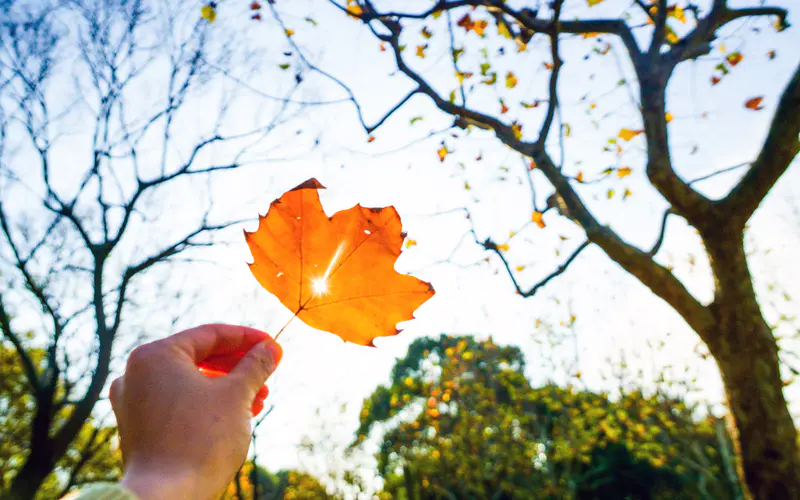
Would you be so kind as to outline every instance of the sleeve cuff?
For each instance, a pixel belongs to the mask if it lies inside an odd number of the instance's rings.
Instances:
[[[62,500],[138,500],[138,497],[128,489],[118,484],[110,483],[96,483],[72,492],[63,497]]]

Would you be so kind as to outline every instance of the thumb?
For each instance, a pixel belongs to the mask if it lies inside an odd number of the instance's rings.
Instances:
[[[276,368],[282,357],[282,347],[270,337],[265,340],[257,343],[245,354],[234,368],[230,371],[228,379],[234,379],[237,384],[245,385],[250,393],[256,394]]]

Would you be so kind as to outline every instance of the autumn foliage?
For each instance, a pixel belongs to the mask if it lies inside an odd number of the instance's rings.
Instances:
[[[552,498],[616,499],[621,498],[737,498],[741,487],[733,472],[732,446],[723,421],[712,416],[703,416],[697,407],[659,389],[648,394],[636,388],[614,396],[571,385],[562,388],[552,383],[534,387],[526,376],[525,358],[517,347],[500,345],[490,340],[445,335],[413,341],[406,356],[396,362],[388,386],[380,386],[364,401],[354,446],[372,449],[374,439],[379,443],[376,455],[380,475],[384,480],[386,498],[503,498],[507,499]]]

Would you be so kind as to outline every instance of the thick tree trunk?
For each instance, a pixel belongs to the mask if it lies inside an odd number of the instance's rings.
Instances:
[[[51,383],[35,394],[37,404],[33,420],[31,424],[31,432],[29,440],[30,452],[26,459],[24,464],[12,482],[8,494],[10,499],[20,499],[29,500],[33,498],[45,479],[52,471],[57,458],[54,448],[54,442],[50,435],[50,429],[52,424],[53,406],[53,395],[56,389]]]
[[[11,487],[4,499],[9,500],[30,500],[35,498],[37,492],[46,478],[53,471],[53,461],[45,449],[41,451],[31,454],[22,468],[12,482]]]
[[[740,472],[752,496],[757,499],[787,499],[800,498],[800,457],[795,426],[784,397],[777,343],[759,307],[748,268],[742,238],[738,236],[707,239],[706,243],[716,281],[716,298],[711,306],[716,322],[714,330],[703,335],[719,367],[724,384],[734,425],[734,441],[739,459]]]

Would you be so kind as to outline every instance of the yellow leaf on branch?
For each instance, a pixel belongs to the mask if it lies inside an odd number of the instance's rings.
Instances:
[[[686,24],[686,18],[684,9],[681,6],[675,5],[667,8],[667,16],[675,19],[682,24]]]
[[[465,79],[469,79],[473,76],[473,72],[464,72],[456,71],[456,76],[460,86],[463,86],[464,82]]]
[[[538,211],[534,211],[532,214],[531,220],[540,228],[545,228],[546,224],[543,219],[543,213],[542,213]]]
[[[347,0],[347,6],[346,10],[349,15],[357,19],[363,12],[362,7],[358,4],[356,0]]]
[[[516,122],[512,124],[512,131],[514,135],[515,139],[520,140],[522,139],[522,125]]]

